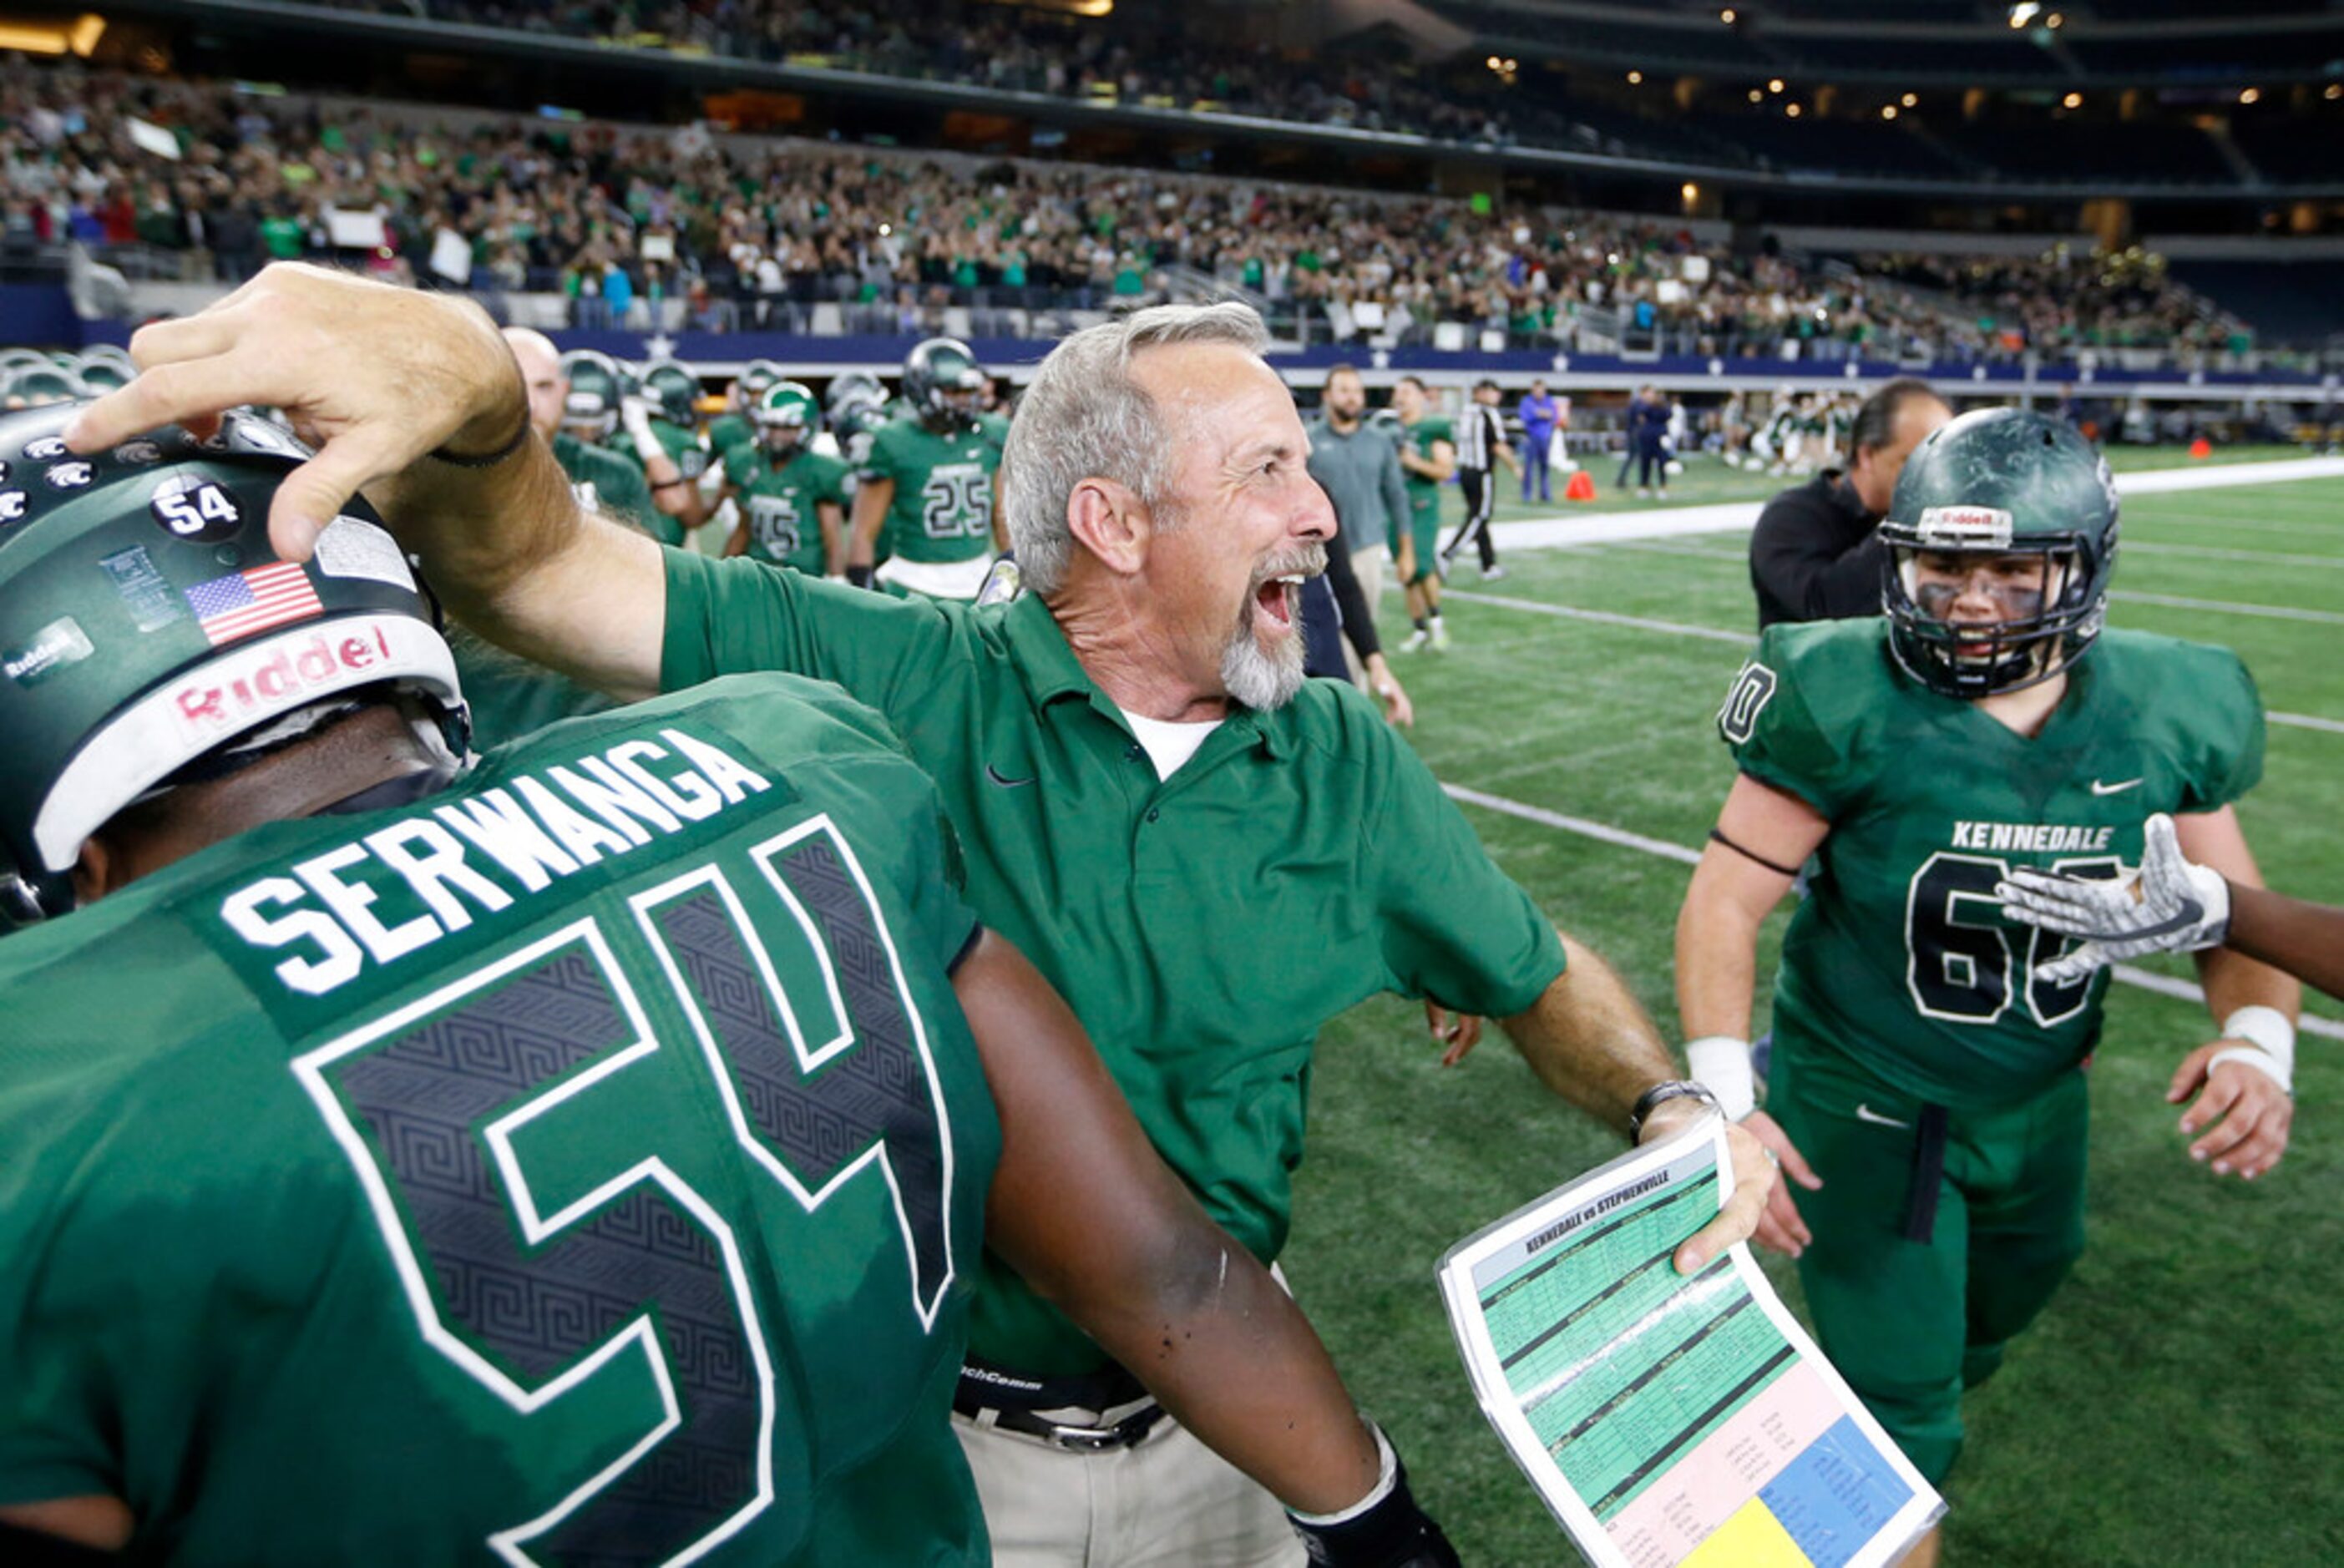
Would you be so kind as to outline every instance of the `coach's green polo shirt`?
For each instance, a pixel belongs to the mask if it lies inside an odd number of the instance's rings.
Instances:
[[[1372,994],[1390,990],[1496,1017],[1525,1011],[1564,967],[1560,940],[1527,895],[1501,874],[1426,768],[1354,687],[1312,680],[1287,707],[1265,713],[1238,707],[1169,780],[1160,781],[1119,711],[1085,673],[1041,599],[989,606],[871,594],[741,559],[723,561],[669,551],[662,685],[672,691],[730,673],[778,669],[829,679],[884,713],[938,785],[967,858],[967,899],[985,924],[1015,943],[1072,1005],[1155,1144],[1218,1221],[1266,1262],[1278,1255],[1288,1226],[1313,1044],[1322,1024]],[[1054,1374],[1090,1370],[1101,1352],[999,1264],[988,1259],[973,1320],[973,1352],[1018,1370]]]

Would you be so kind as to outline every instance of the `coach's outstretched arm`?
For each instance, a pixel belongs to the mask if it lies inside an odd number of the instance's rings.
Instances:
[[[1070,1010],[1011,943],[988,931],[954,973],[955,986],[976,1039],[1001,1121],[1003,1148],[986,1212],[986,1243],[1147,1387],[1182,1424],[1304,1516],[1361,1513],[1318,1534],[1332,1563],[1454,1564],[1439,1528],[1419,1512],[1389,1452],[1359,1415],[1321,1344],[1298,1308],[1252,1255],[1214,1223],[1156,1152]]]
[[[318,453],[280,485],[268,519],[272,541],[288,560],[307,560],[318,534],[361,489],[423,564],[434,589],[457,618],[495,642],[628,699],[657,692],[665,598],[660,547],[631,529],[582,512],[550,449],[530,430],[525,387],[510,350],[484,311],[468,300],[380,284],[311,266],[278,262],[197,315],[142,328],[130,345],[141,375],[86,410],[65,431],[71,448],[86,454],[171,422],[205,433],[221,410],[248,404],[283,409]]]
[[[1627,1129],[1636,1103],[1646,1089],[1681,1076],[1649,1016],[1607,963],[1560,930],[1568,965],[1529,1009],[1500,1024],[1538,1077],[1558,1095],[1616,1128]],[[1740,1125],[1728,1125],[1735,1190],[1718,1216],[1678,1249],[1674,1261],[1681,1273],[1692,1274],[1757,1228],[1774,1184],[1774,1173],[1759,1141]],[[1678,1132],[1706,1111],[1702,1102],[1689,1098],[1664,1101],[1648,1117],[1641,1136],[1648,1142]]]

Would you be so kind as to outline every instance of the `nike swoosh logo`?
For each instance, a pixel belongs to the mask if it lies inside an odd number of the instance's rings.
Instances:
[[[2083,936],[2082,940],[2107,942],[2128,942],[2151,939],[2190,929],[2202,922],[2205,915],[2203,905],[2196,899],[2184,897],[2172,916],[2152,926],[2115,932],[2095,933]]]
[[[996,785],[1006,788],[1014,788],[1031,784],[1036,781],[1033,776],[1018,779],[1007,777],[989,762],[985,765],[985,773],[990,781]]]
[[[1902,1129],[1910,1129],[1912,1123],[1885,1117],[1871,1110],[1865,1104],[1859,1103],[1855,1109],[1855,1117],[1861,1121],[1874,1125]]]
[[[2124,792],[2137,787],[2145,782],[2143,776],[2109,784],[2096,779],[2090,782],[2091,792],[2096,796],[2106,796]]]

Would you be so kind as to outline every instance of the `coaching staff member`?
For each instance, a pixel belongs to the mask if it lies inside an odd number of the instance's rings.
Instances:
[[[1874,391],[1859,409],[1851,434],[1852,455],[1847,470],[1824,470],[1811,480],[1781,492],[1763,509],[1751,538],[1751,571],[1761,631],[1773,623],[1863,617],[1880,613],[1884,550],[1874,534],[1907,456],[1921,440],[1953,417],[1950,407],[1921,379],[1900,377]]]
[[[298,267],[278,267],[207,311],[143,333],[134,349],[149,373],[83,412],[66,439],[88,450],[227,404],[279,405],[325,440],[319,456],[280,485],[270,524],[281,549],[298,558],[356,485],[369,485],[458,617],[513,649],[625,697],[692,685],[726,673],[780,668],[834,681],[884,713],[937,785],[965,855],[970,903],[1067,997],[1157,1148],[1228,1230],[1267,1262],[1286,1239],[1313,1041],[1324,1022],[1379,990],[1425,997],[1453,1057],[1470,1043],[1470,1019],[1450,1029],[1443,1009],[1497,1017],[1546,1086],[1616,1127],[1660,1138],[1704,1114],[1640,1006],[1600,959],[1559,934],[1493,864],[1430,772],[1355,688],[1302,679],[1294,594],[1335,525],[1289,392],[1266,361],[1261,319],[1242,305],[1157,308],[1071,335],[1037,369],[1004,453],[1005,514],[1029,594],[988,607],[872,595],[757,563],[671,550],[582,511],[550,465],[500,460],[526,412],[512,356],[473,305]],[[976,1289],[962,1428],[999,1563],[1298,1563],[1302,1553],[1277,1502],[1166,1416],[1101,1350],[1011,1272],[989,1264]],[[1688,1271],[1751,1230],[1773,1175],[1753,1137],[1730,1128],[1737,1185],[1730,1208],[1675,1253]]]

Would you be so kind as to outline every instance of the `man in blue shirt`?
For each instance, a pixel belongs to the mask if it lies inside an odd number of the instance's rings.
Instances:
[[[1558,428],[1567,423],[1567,408],[1548,393],[1543,379],[1534,379],[1529,391],[1519,400],[1517,413],[1524,432],[1521,474],[1521,499],[1526,504],[1531,499],[1534,475],[1541,502],[1551,502],[1549,459],[1551,439]]]

